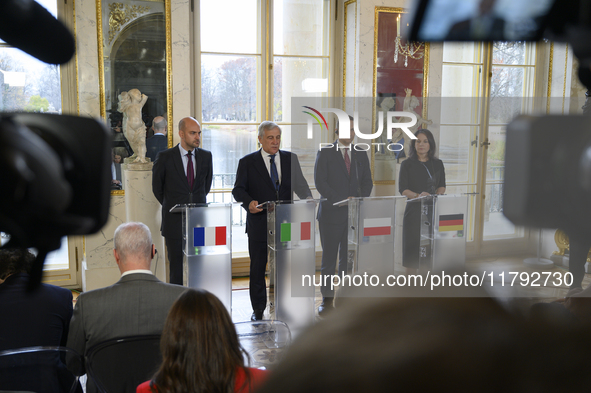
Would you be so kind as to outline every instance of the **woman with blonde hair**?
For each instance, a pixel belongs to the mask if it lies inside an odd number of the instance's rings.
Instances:
[[[236,331],[230,316],[222,302],[214,295],[204,290],[188,289],[173,304],[166,320],[161,339],[161,350],[163,361],[159,369],[151,380],[138,385],[137,393],[199,393],[204,392],[247,393],[260,384],[266,373],[265,371],[246,367],[244,363],[245,349],[240,345]]]

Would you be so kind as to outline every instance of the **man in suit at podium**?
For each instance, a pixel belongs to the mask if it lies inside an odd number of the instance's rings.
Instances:
[[[267,300],[266,291],[265,272],[267,261],[267,214],[265,209],[257,206],[267,201],[286,200],[292,200],[294,191],[302,199],[311,197],[311,193],[301,169],[297,155],[287,151],[279,150],[281,139],[281,129],[276,123],[269,121],[263,121],[258,128],[258,139],[261,145],[261,149],[240,159],[237,171],[235,185],[232,193],[236,201],[242,202],[247,214],[246,231],[248,235],[250,262],[250,281],[249,286],[251,303],[253,308],[252,320],[262,320]]]
[[[155,196],[162,206],[162,218],[161,231],[166,244],[170,266],[170,272],[169,279],[170,283],[182,285],[183,279],[182,264],[183,260],[182,237],[182,215],[178,213],[171,213],[170,209],[177,204],[196,203],[206,203],[206,197],[211,188],[212,180],[212,157],[211,152],[199,148],[201,133],[201,129],[197,120],[191,117],[185,117],[179,123],[179,129],[180,143],[176,146],[159,153],[153,167],[152,188]]]
[[[339,275],[346,270],[347,262],[348,236],[348,208],[346,204],[338,207],[333,204],[351,197],[368,197],[371,193],[373,186],[368,156],[365,151],[357,151],[352,147],[351,143],[354,138],[353,118],[350,120],[350,138],[339,137],[339,126],[337,120],[336,133],[338,138],[331,147],[322,148],[317,155],[314,174],[317,189],[325,200],[320,203],[318,214],[320,237],[323,250],[321,268],[321,272],[323,276],[335,274],[337,252],[339,256]],[[323,300],[319,308],[319,315],[324,314],[333,307],[334,291],[328,286],[320,286]]]
[[[153,119],[152,128],[154,135],[146,140],[146,156],[150,158],[151,162],[155,162],[157,154],[161,151],[168,149],[167,128],[167,122],[165,118],[161,116],[158,116]]]

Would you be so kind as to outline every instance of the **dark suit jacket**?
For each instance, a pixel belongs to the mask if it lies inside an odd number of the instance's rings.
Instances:
[[[196,203],[206,203],[206,197],[211,188],[212,180],[212,157],[211,152],[199,148],[195,149],[196,173],[192,191],[189,187],[178,145],[159,153],[153,167],[152,188],[155,196],[162,206],[162,223],[161,232],[164,237],[181,238],[182,234],[182,215],[178,213],[169,213],[170,209],[177,204]]]
[[[158,153],[167,149],[168,147],[168,140],[167,136],[160,134],[156,134],[146,140],[146,157],[149,157],[151,160],[151,162],[155,162]]]
[[[266,241],[267,222],[265,210],[255,214],[251,214],[248,207],[251,201],[255,200],[261,203],[268,201],[283,200],[291,200],[295,192],[302,200],[312,195],[302,172],[297,155],[287,151],[280,150],[281,174],[282,178],[279,190],[279,199],[276,193],[275,188],[265,164],[260,150],[242,157],[238,166],[235,185],[232,193],[236,201],[243,203],[243,207],[247,212],[246,232],[251,240],[260,241]]]
[[[161,334],[169,310],[173,303],[186,288],[181,286],[163,283],[151,274],[135,273],[121,277],[118,282],[111,286],[83,293],[78,297],[72,318],[67,342],[67,346],[86,356],[90,348],[106,340],[127,336]],[[95,387],[93,383],[92,389],[88,386],[87,392],[92,393]],[[73,370],[84,374],[86,370]]]
[[[367,153],[350,149],[351,159],[351,173],[348,175],[342,152],[337,147],[337,142],[334,142],[334,147],[321,149],[317,154],[315,166],[315,185],[322,198],[328,199],[320,203],[318,214],[318,219],[327,220],[334,223],[344,223],[346,226],[347,214],[347,209],[344,207],[339,207],[333,206],[334,203],[344,200],[350,196],[359,197],[366,197],[370,195],[373,187],[370,167]]]
[[[66,346],[69,325],[73,309],[71,291],[57,286],[42,284],[32,294],[27,291],[29,275],[25,273],[18,273],[10,276],[0,286],[0,351],[10,349],[35,346]],[[28,390],[40,392],[51,392],[68,391],[74,381],[72,374],[68,372],[64,365],[59,358],[48,353],[35,355],[38,363],[24,362],[20,367],[10,368],[0,368],[0,390]],[[32,359],[29,355],[25,359]]]
[[[0,284],[0,317],[3,321],[0,325],[0,351],[8,349],[31,346],[65,346],[72,312],[72,294],[70,290],[47,284],[42,284],[34,293],[28,293],[26,288],[29,280],[29,275],[25,273],[18,273],[8,277],[4,283]]]

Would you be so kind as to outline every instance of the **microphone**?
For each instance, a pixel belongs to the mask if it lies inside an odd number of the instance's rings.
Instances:
[[[67,28],[44,8],[33,0],[2,0],[0,4],[0,38],[9,44],[29,54],[46,63],[53,64],[64,64],[71,59],[75,51],[75,44],[73,36]]]

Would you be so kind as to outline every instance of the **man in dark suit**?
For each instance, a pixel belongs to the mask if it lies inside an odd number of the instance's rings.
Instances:
[[[30,278],[28,273],[35,258],[26,248],[17,249],[0,249],[0,319],[0,351],[33,346],[65,346],[72,312],[72,294],[70,290],[47,284],[41,284],[32,292],[27,291]],[[66,369],[65,365],[53,357],[47,357],[47,354],[31,354],[27,355],[31,362],[24,361],[21,367],[9,368],[0,368],[0,390],[60,391],[68,391],[74,382],[74,376]],[[34,355],[38,364],[32,363]]]
[[[506,40],[505,29],[506,21],[493,13],[496,0],[481,0],[479,6],[477,15],[468,19],[460,21],[451,26],[445,38],[447,40],[457,40],[461,41],[476,40]]]
[[[150,157],[151,162],[155,162],[158,152],[168,149],[167,128],[167,122],[165,118],[160,116],[154,118],[152,124],[152,128],[154,135],[146,140],[146,157]]]
[[[128,336],[161,334],[169,310],[173,303],[186,288],[181,286],[163,283],[151,273],[150,264],[155,251],[149,228],[142,223],[131,222],[120,225],[114,232],[114,256],[122,276],[118,282],[111,286],[83,293],[78,297],[70,325],[67,346],[86,356],[93,346],[110,339]],[[87,393],[96,392],[96,386],[88,379],[87,386]],[[82,375],[86,370],[73,370]]]
[[[265,277],[265,272],[267,261],[267,217],[265,209],[256,206],[267,201],[284,200],[292,200],[294,191],[300,198],[311,198],[311,193],[302,172],[297,156],[291,152],[279,150],[281,139],[281,130],[278,125],[270,121],[263,121],[259,127],[258,132],[258,138],[262,148],[255,152],[247,155],[240,159],[237,171],[235,185],[232,193],[236,201],[242,202],[247,214],[246,230],[249,241],[250,269],[250,297],[253,310],[252,320],[262,320],[267,301]]]
[[[152,188],[155,196],[162,206],[162,219],[161,232],[165,239],[170,267],[170,283],[182,285],[183,281],[182,265],[183,261],[182,236],[182,215],[178,213],[170,213],[170,209],[177,204],[196,203],[206,203],[206,197],[211,188],[212,180],[212,157],[211,152],[199,148],[200,143],[201,129],[199,123],[193,117],[186,117],[179,122],[179,133],[181,141],[177,146],[160,152],[153,166]]]
[[[366,151],[356,151],[351,145],[354,135],[353,119],[351,117],[349,138],[340,137],[334,142],[332,147],[322,149],[318,152],[315,165],[315,184],[322,197],[327,199],[320,203],[318,214],[320,237],[323,250],[321,268],[322,276],[335,275],[337,252],[339,256],[339,273],[346,271],[348,242],[348,207],[344,205],[338,207],[333,204],[351,197],[366,197],[370,195],[373,187],[370,165]],[[333,307],[334,291],[328,286],[320,286],[323,300],[319,308],[319,314],[323,314]],[[339,132],[337,121],[336,135]]]

